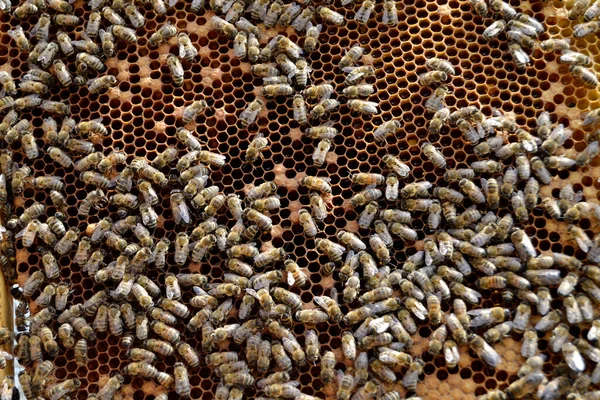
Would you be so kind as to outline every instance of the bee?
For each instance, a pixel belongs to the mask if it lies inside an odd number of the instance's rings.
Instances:
[[[410,362],[408,369],[403,378],[402,383],[404,387],[408,390],[415,391],[419,378],[419,374],[420,376],[423,372],[424,363],[421,359],[417,358]]]
[[[23,29],[19,24],[14,29],[7,31],[8,35],[14,40],[18,48],[22,51],[30,51],[31,47],[29,41],[25,35]],[[8,95],[12,94],[7,91]]]
[[[540,48],[545,51],[557,51],[568,50],[571,46],[571,39],[567,38],[568,39],[549,39],[545,40],[540,43]],[[584,24],[575,25],[575,29],[573,33],[576,38],[583,37],[577,35],[577,27]],[[543,135],[539,135],[543,140]]]
[[[573,4],[571,8],[568,12],[567,14],[568,18],[572,20],[576,20],[583,16],[586,11],[590,6],[591,2],[590,0],[578,0],[573,3]]]
[[[274,84],[270,85],[263,86],[262,91],[263,96],[268,97],[287,96],[292,95],[294,91],[292,87],[288,84]]]
[[[99,35],[103,52],[106,57],[111,57],[115,55],[115,42],[113,34],[112,29],[104,30],[99,28]],[[133,38],[129,37],[127,38],[130,40]],[[118,32],[121,33],[123,32]]]
[[[52,146],[51,145],[48,149],[48,153],[51,158],[56,162],[62,166],[66,168],[70,168],[74,166],[74,164],[71,158],[64,152],[60,149],[56,147]]]
[[[45,351],[51,356],[56,356],[59,351],[58,343],[54,340],[54,336],[52,330],[45,325],[40,325],[39,336]]]
[[[295,30],[299,32],[305,30],[307,25],[309,21],[313,20],[314,14],[314,9],[311,7],[307,7],[292,21],[291,25]]]
[[[444,356],[447,367],[452,368],[456,367],[460,359],[460,355],[456,343],[452,340],[447,340],[444,344]]]
[[[396,2],[391,0],[385,0],[383,4],[383,9],[382,22],[390,27],[398,24],[398,15],[396,6]]]
[[[578,65],[572,65],[569,69],[573,76],[577,78],[581,78],[583,82],[587,85],[591,87],[597,87],[600,83],[595,73],[591,70]]]
[[[376,114],[380,111],[377,108],[378,104],[375,102],[356,99],[351,99],[347,103],[351,110],[358,112],[364,115],[369,115]],[[364,0],[369,1],[371,0]]]
[[[446,72],[435,70],[431,71],[418,75],[418,83],[422,86],[430,86],[437,83],[441,83],[447,80],[448,76]]]
[[[456,73],[454,68],[450,62],[446,60],[435,57],[427,59],[425,64],[428,69],[435,70],[444,72],[448,75],[453,75]]]
[[[159,372],[155,367],[150,364],[143,361],[137,361],[131,363],[127,365],[123,368],[122,373],[127,374],[134,376],[139,376],[147,378],[156,378]]]
[[[123,376],[117,373],[112,376],[109,379],[102,388],[98,391],[97,396],[98,399],[102,400],[114,398],[114,397],[119,390],[124,381]]]
[[[385,142],[386,138],[391,137],[398,133],[401,127],[401,121],[395,120],[391,120],[379,126],[373,133],[375,141],[381,143]],[[345,95],[348,88],[347,87],[344,91]]]
[[[374,90],[373,85],[365,84],[353,86],[349,86],[343,90],[344,96],[345,96],[351,99],[354,99],[358,97],[367,97],[372,94],[373,94]],[[380,137],[382,136],[384,137],[393,135],[397,131],[397,127],[391,126],[390,125],[388,134],[378,132]],[[399,125],[399,121],[389,121],[394,123]],[[377,138],[379,136],[374,136]]]
[[[329,8],[322,6],[316,7],[316,11],[323,20],[330,23],[341,26],[345,20],[343,15],[338,13],[334,11]]]
[[[128,18],[131,24],[134,28],[138,28],[144,25],[145,24],[145,20],[144,16],[140,13],[139,9],[133,4],[130,4],[125,7],[125,14]]]
[[[469,345],[472,350],[490,367],[494,368],[500,363],[501,359],[498,353],[481,337],[477,335],[471,335],[469,339]]]
[[[530,328],[525,331],[523,338],[523,342],[521,346],[521,355],[526,358],[532,357],[536,355],[538,348],[538,338],[537,333],[535,329]]]
[[[182,122],[187,125],[189,122],[194,121],[197,117],[201,113],[207,108],[207,104],[203,99],[195,101],[184,109],[182,115]]]
[[[358,44],[356,44],[351,47],[341,59],[337,67],[341,70],[354,64],[363,56],[365,49]]]
[[[436,167],[441,168],[446,168],[447,165],[446,160],[442,153],[439,152],[434,146],[427,142],[426,142],[421,145],[423,153]]]
[[[257,38],[259,41],[262,37],[262,32],[257,26],[253,24],[245,18],[241,17],[235,21],[235,27],[241,31],[243,31],[249,34],[249,33],[253,33]]]
[[[76,378],[68,379],[59,383],[55,385],[47,391],[49,399],[56,400],[62,398],[72,392],[76,391],[81,385],[81,381]]]
[[[13,16],[18,19],[25,19],[29,16],[34,14],[38,12],[38,7],[37,7],[32,3],[25,3],[15,8],[13,12]]]
[[[174,84],[177,86],[182,86],[184,78],[184,72],[181,63],[177,57],[173,54],[169,54],[166,58],[167,65],[171,72]]]
[[[578,24],[574,26],[573,33],[574,38],[582,38],[586,36],[600,31],[600,23],[597,21],[591,21]],[[557,45],[555,51],[562,50],[565,46],[564,50],[568,50],[571,43],[565,43],[564,45],[560,46]]]
[[[382,158],[384,162],[399,178],[404,178],[408,176],[410,172],[410,168],[404,163],[397,158],[391,155],[387,154]]]
[[[440,124],[439,128],[441,128],[441,124],[447,120],[450,114],[450,110],[445,107],[445,100],[446,96],[450,93],[450,89],[447,86],[443,85],[437,88],[436,88],[432,96],[428,98],[425,104],[427,111],[434,113],[436,113],[439,120],[438,124]],[[446,109],[443,113],[437,114],[439,111]],[[434,120],[436,117],[434,114]]]
[[[157,31],[152,34],[147,43],[152,47],[156,47],[163,43],[168,41],[171,38],[177,36],[177,28],[173,25],[168,22],[158,28]],[[211,20],[214,27],[214,19],[221,19],[215,16]],[[123,23],[119,25],[124,25]]]
[[[590,57],[584,54],[575,51],[567,50],[563,50],[559,58],[559,62],[571,65],[587,66],[591,65],[591,61]]]
[[[117,84],[117,80],[115,76],[111,75],[107,75],[100,77],[87,81],[89,93],[98,93],[105,90],[109,89]]]
[[[567,342],[562,346],[561,350],[566,362],[569,369],[575,372],[583,372],[586,366],[585,361],[577,347],[573,343]]]
[[[75,358],[77,365],[82,366],[87,365],[88,359],[88,345],[86,340],[85,339],[82,339],[78,340],[74,347],[74,352]]]

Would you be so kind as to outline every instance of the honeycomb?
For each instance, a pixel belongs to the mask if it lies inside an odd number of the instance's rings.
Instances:
[[[161,16],[148,4],[140,8],[147,22],[135,31],[139,38],[135,45],[118,40],[116,56],[106,60],[107,72],[118,78],[117,86],[99,94],[90,94],[86,86],[52,86],[45,98],[68,103],[76,122],[101,118],[111,135],[93,138],[95,147],[106,155],[115,150],[126,152],[128,164],[137,156],[153,160],[170,145],[183,149],[174,136],[184,107],[195,100],[206,99],[209,108],[188,126],[208,150],[227,156],[227,164],[210,172],[210,181],[225,193],[247,194],[252,186],[274,180],[282,207],[272,215],[273,229],[260,237],[260,249],[282,248],[308,273],[310,285],[292,289],[306,304],[335,287],[340,294],[344,290],[337,272],[327,277],[320,267],[330,260],[317,251],[314,239],[304,237],[297,210],[309,206],[309,191],[299,183],[304,176],[331,177],[328,217],[320,227],[320,237],[334,238],[341,228],[359,234],[366,243],[372,231],[359,229],[357,222],[360,212],[351,206],[350,199],[359,190],[348,177],[357,172],[385,173],[382,157],[391,153],[411,167],[406,183],[426,180],[436,186],[447,186],[442,171],[422,155],[421,144],[427,141],[442,149],[450,168],[465,168],[478,159],[458,129],[445,126],[439,135],[428,134],[424,104],[434,90],[418,85],[417,76],[426,71],[425,60],[434,56],[449,60],[457,70],[446,85],[452,90],[445,103],[453,109],[476,104],[487,117],[495,108],[515,117],[518,126],[534,131],[536,119],[542,111],[550,111],[554,123],[562,123],[574,132],[562,147],[580,152],[587,146],[580,115],[600,106],[599,92],[589,89],[569,74],[568,67],[557,62],[558,55],[533,49],[530,64],[525,71],[518,71],[508,53],[504,35],[486,42],[481,35],[492,19],[475,15],[470,4],[453,0],[405,0],[397,2],[399,25],[390,28],[379,21],[383,4],[376,4],[374,14],[364,26],[349,18],[360,9],[360,4],[329,6],[348,17],[343,27],[324,23],[317,49],[308,55],[314,85],[330,81],[337,89],[343,87],[344,77],[336,68],[347,48],[356,43],[367,49],[361,63],[375,68],[375,76],[366,79],[375,87],[380,113],[370,117],[350,111],[345,103],[327,117],[339,131],[323,167],[317,169],[311,161],[316,142],[307,138],[293,116],[292,96],[268,101],[255,122],[246,129],[239,128],[238,116],[249,103],[261,96],[262,80],[250,73],[250,64],[233,57],[232,41],[209,27],[213,11],[191,12],[189,4],[179,1]],[[494,389],[502,390],[517,379],[517,372],[524,360],[520,354],[520,335],[507,338],[493,346],[503,359],[499,367],[493,371],[463,345],[458,366],[447,369],[443,356],[432,356],[425,351],[433,328],[421,322],[410,353],[425,360],[423,375],[415,394],[423,398],[474,398]],[[55,356],[52,377],[57,381],[78,377],[83,383],[76,396],[83,400],[100,389],[112,375],[129,363],[120,337],[99,332],[97,342],[90,344],[88,365],[78,366],[72,349]],[[77,215],[77,208],[94,186],[84,184],[73,170],[60,167],[44,150],[36,160],[27,160],[19,142],[8,146],[16,163],[30,165],[34,176],[57,175],[63,178],[68,206],[66,224],[84,232],[105,217],[115,217],[116,207],[103,208],[87,217]],[[586,256],[566,234],[566,223],[550,219],[539,204],[523,227],[539,253],[560,252],[585,260]],[[175,87],[163,56],[179,51],[173,40],[152,49],[148,43],[150,36],[166,21],[187,33],[200,54],[195,62],[184,61],[184,86]],[[590,202],[600,200],[600,162],[597,158],[584,168],[559,171],[539,195],[558,198],[560,189],[568,182]],[[571,37],[576,21],[567,20],[563,2],[513,2],[509,3],[543,23],[547,30],[539,39]],[[0,69],[17,79],[27,72],[27,53],[20,51],[7,33],[19,22],[6,13],[0,13]],[[58,258],[61,279],[71,282],[70,304],[83,303],[95,294],[99,285],[72,262],[73,251]],[[319,365],[306,365],[292,371],[303,393],[320,398],[336,398],[336,385],[321,382]],[[413,243],[394,238],[392,258],[399,265],[422,248],[423,239],[433,234],[427,227],[427,214],[416,213],[411,225],[418,233],[419,241]],[[346,370],[353,365],[341,355],[342,325],[327,322],[316,326],[322,353],[331,349],[337,356],[336,369]],[[191,399],[213,399],[218,386],[211,368],[203,361],[197,370],[190,370]],[[165,390],[154,381],[126,375],[120,394],[123,398],[152,399]],[[160,218],[152,236],[174,241],[179,229],[173,219],[167,188],[155,209]],[[41,269],[41,254],[16,242],[16,269],[20,286],[35,271]],[[16,216],[35,202],[45,203],[49,217],[56,211],[46,192],[27,186],[22,194],[11,199]],[[206,261],[186,267],[186,271],[204,273],[214,282],[221,282],[226,271],[222,254],[212,249]],[[260,163],[245,164],[245,149],[259,132],[271,142]],[[401,119],[402,131],[383,145],[375,142],[371,132],[385,121]],[[30,119],[39,149],[46,148],[41,127],[45,116],[38,108],[20,115]],[[164,287],[165,274],[180,272],[171,248],[165,270],[149,269],[147,276]],[[600,52],[594,36],[572,41],[572,47],[600,61]],[[543,368],[550,375],[562,358],[547,351],[550,332],[539,340],[540,351],[549,356]],[[502,304],[500,291],[483,291],[482,308]],[[297,43],[301,37],[293,29],[267,28],[268,39],[281,32]],[[91,10],[80,0],[74,3],[74,14],[87,21]],[[172,373],[175,357],[166,357],[155,364],[158,370]],[[596,223],[586,218],[578,223],[591,237],[598,232]],[[200,336],[186,333],[185,342],[200,350]],[[572,337],[584,337],[589,327],[569,329]],[[35,25],[35,16],[20,23],[26,33]],[[301,337],[305,326],[296,321],[292,330]],[[80,36],[83,26],[61,28]],[[254,388],[244,390],[248,399],[258,395]],[[220,214],[217,222],[232,225],[227,216]],[[351,309],[347,304],[340,305],[344,315]],[[443,312],[452,306],[442,301]],[[399,385],[394,385],[404,395],[407,391]],[[465,278],[474,285],[475,276]],[[562,308],[558,300],[551,306]]]

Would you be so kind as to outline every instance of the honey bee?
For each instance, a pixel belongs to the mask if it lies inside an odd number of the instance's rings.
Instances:
[[[378,103],[375,102],[356,99],[351,99],[347,103],[351,110],[358,112],[364,115],[371,115],[379,113],[379,110],[377,109]],[[364,0],[369,1],[371,0]]]
[[[23,29],[19,24],[14,29],[7,31],[8,35],[14,40],[18,48],[23,51],[29,51],[31,48],[29,41],[25,35]],[[10,95],[10,93],[6,92]]]
[[[262,91],[263,96],[267,97],[288,96],[294,94],[294,89],[288,84],[274,84],[268,85],[263,86]]]
[[[316,11],[323,20],[330,23],[341,26],[345,20],[343,15],[336,12],[324,6],[320,6],[316,8]]]
[[[441,83],[447,80],[448,76],[446,72],[435,70],[434,71],[430,71],[419,75],[418,81],[421,86],[430,86],[437,83]]]
[[[58,343],[54,340],[54,336],[52,330],[45,325],[41,325],[39,328],[39,336],[45,351],[51,356],[56,356],[59,351]]]
[[[271,343],[267,340],[263,340],[258,348],[258,358],[256,362],[257,370],[260,372],[265,372],[268,370],[271,363],[271,359],[270,361],[272,350]]]
[[[600,83],[595,73],[591,70],[578,65],[573,65],[568,69],[574,77],[579,78],[589,87],[597,87]]]
[[[30,133],[25,133],[21,139],[23,148],[28,159],[34,159],[39,157],[39,150],[36,142],[34,136]]]
[[[15,8],[13,12],[13,16],[18,19],[25,19],[30,15],[32,15],[38,12],[38,7],[37,7],[32,3],[25,3]]]
[[[174,86],[182,86],[184,79],[184,72],[181,63],[176,55],[170,54],[166,58],[166,63],[170,70],[173,80]]]
[[[68,379],[57,384],[47,391],[49,399],[55,400],[59,399],[63,397],[72,392],[76,391],[81,385],[81,381],[78,378]]]
[[[338,65],[338,69],[342,70],[347,67],[351,66],[359,60],[363,56],[365,49],[358,44],[356,44],[351,47],[341,59]]]
[[[111,57],[115,55],[115,50],[114,37],[111,29],[105,30],[99,28],[99,35],[103,52],[106,57]]]
[[[146,378],[156,378],[159,372],[155,367],[150,364],[143,361],[138,361],[130,363],[123,368],[122,373],[134,376],[140,376]]]
[[[198,115],[204,111],[207,107],[207,103],[203,100],[197,100],[183,110],[182,117],[182,123],[187,124],[196,119]]]
[[[106,67],[99,58],[86,52],[81,52],[76,55],[77,62],[93,69],[99,72],[105,71]]]
[[[156,47],[163,43],[168,41],[171,38],[177,36],[177,28],[173,25],[168,22],[158,28],[157,31],[152,34],[148,41],[149,45],[152,47]],[[219,19],[221,18],[215,16],[211,20],[214,27],[214,21],[212,20]],[[123,23],[119,25],[124,25]]]
[[[597,21],[590,21],[579,24],[575,25],[573,32],[573,36],[576,38],[582,38],[586,36],[600,31],[600,23]],[[556,46],[556,50],[563,50],[563,46],[566,51],[569,47],[571,43],[567,43],[562,46]]]
[[[87,83],[89,92],[93,94],[101,92],[109,89],[117,84],[117,80],[115,76],[111,75],[106,75],[104,76],[89,80]]]

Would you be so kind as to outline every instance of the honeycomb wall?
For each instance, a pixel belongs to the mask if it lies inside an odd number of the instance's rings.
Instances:
[[[568,67],[557,64],[557,56],[534,49],[530,66],[524,72],[516,71],[503,36],[485,43],[481,34],[491,20],[474,15],[468,3],[451,0],[405,0],[398,3],[399,25],[390,28],[378,22],[383,6],[377,3],[374,17],[364,27],[349,19],[343,27],[325,25],[317,50],[309,55],[313,84],[331,81],[341,89],[344,78],[336,68],[346,49],[357,42],[367,50],[362,62],[374,66],[375,76],[366,80],[375,86],[381,114],[369,118],[350,112],[344,103],[329,118],[340,131],[324,166],[316,169],[311,160],[315,142],[306,138],[293,118],[291,97],[269,101],[254,125],[242,130],[236,121],[247,104],[260,96],[261,79],[251,75],[249,64],[234,58],[231,41],[209,28],[210,11],[198,15],[191,12],[187,3],[180,1],[164,15],[156,15],[149,6],[141,9],[148,22],[136,31],[139,37],[136,46],[119,41],[117,55],[106,62],[108,74],[116,75],[119,85],[102,94],[90,94],[85,86],[67,88],[52,87],[49,98],[69,102],[75,121],[101,118],[111,136],[95,139],[95,147],[106,155],[116,148],[127,152],[129,163],[135,156],[152,160],[168,146],[180,146],[174,136],[183,108],[194,100],[205,99],[210,107],[195,122],[188,125],[207,149],[227,156],[227,165],[210,173],[211,181],[226,193],[246,193],[252,185],[275,180],[282,207],[273,217],[274,229],[262,238],[262,248],[283,247],[309,273],[310,285],[297,292],[305,303],[335,287],[342,291],[336,271],[332,277],[323,276],[320,265],[328,261],[317,253],[314,240],[303,237],[296,210],[308,206],[308,190],[299,184],[302,176],[331,176],[332,191],[329,214],[321,231],[329,238],[341,229],[357,232],[368,238],[369,232],[357,229],[358,214],[348,201],[357,190],[348,177],[355,172],[383,172],[381,158],[390,152],[412,167],[406,182],[425,180],[444,187],[443,172],[422,156],[420,145],[426,140],[443,149],[449,168],[464,168],[478,158],[457,129],[444,127],[439,135],[428,135],[424,104],[433,91],[417,84],[417,75],[425,71],[425,59],[436,56],[448,59],[458,71],[447,85],[453,90],[446,100],[449,107],[479,106],[486,116],[495,108],[516,116],[516,124],[534,130],[536,117],[544,110],[575,132],[563,147],[580,151],[586,146],[578,115],[600,105],[598,91],[588,89],[568,74]],[[432,357],[425,352],[431,329],[422,323],[412,352],[426,360],[423,383],[417,387],[417,395],[434,399],[436,392],[449,398],[473,398],[492,389],[504,389],[514,380],[521,361],[519,340],[506,339],[496,346],[504,361],[494,372],[464,350],[458,367],[447,370],[442,356]],[[84,383],[76,398],[84,399],[104,384],[108,377],[128,364],[119,338],[101,333],[89,353],[90,361],[86,368],[77,366],[71,350],[56,356],[53,376],[58,380],[79,377]],[[69,208],[67,224],[84,232],[91,225],[117,211],[109,206],[85,218],[77,215],[77,207],[93,187],[83,184],[73,172],[64,171],[45,154],[33,162],[26,161],[19,144],[10,145],[16,163],[31,165],[35,175],[63,175]],[[148,47],[148,39],[158,26],[169,21],[188,34],[201,53],[194,63],[183,61],[185,82],[182,88],[174,86],[162,57],[178,50],[173,40],[156,48]],[[525,228],[540,253],[559,252],[585,258],[573,243],[565,239],[566,224],[553,221],[538,206]],[[566,19],[562,2],[511,3],[547,26],[547,32],[539,38],[570,37],[575,23]],[[540,194],[558,196],[558,191],[568,181],[589,200],[600,200],[598,159],[578,171],[561,171]],[[19,51],[6,33],[17,23],[7,14],[0,14],[0,67],[17,79],[25,73],[27,55]],[[59,258],[62,278],[72,282],[72,303],[81,303],[95,294],[95,283],[70,261],[73,253]],[[319,367],[308,365],[294,373],[304,393],[324,398],[335,398],[335,385],[323,385],[319,378]],[[217,386],[204,362],[197,371],[191,371],[192,399],[212,399]],[[151,399],[162,390],[155,382],[127,376],[121,392],[126,398]],[[162,191],[162,202],[154,208],[161,218],[153,236],[174,240],[177,232],[168,199],[168,190]],[[17,243],[16,265],[20,283],[41,266],[40,256]],[[376,144],[369,133],[389,119],[402,119],[404,128],[397,138],[383,145]],[[264,133],[271,142],[262,162],[251,165],[244,163],[244,151],[257,133]],[[339,353],[342,327],[328,322],[317,326],[322,351],[332,349]],[[46,193],[29,188],[13,200],[16,215],[35,201],[47,204],[49,216],[55,211]],[[223,273],[222,259],[214,250],[206,262],[188,268],[211,276],[218,283]],[[573,42],[575,49],[593,56],[600,63],[600,51],[594,35]],[[393,258],[399,262],[421,248],[395,240]],[[42,112],[36,110],[22,116],[30,118],[38,144],[42,147]],[[152,269],[147,276],[163,285],[165,273],[177,273],[179,268],[172,265],[161,272]],[[431,233],[426,228],[426,215],[412,221],[420,240]],[[80,0],[74,3],[75,14],[87,20],[89,11]],[[481,305],[487,307],[500,303],[499,293],[487,294]],[[335,10],[351,16],[361,5],[331,7]],[[167,357],[156,368],[172,373],[173,360]],[[593,234],[598,231],[591,222],[583,220],[580,225]],[[36,23],[32,20],[20,22],[26,32]],[[552,371],[556,359],[551,357],[543,369]],[[197,338],[189,335],[185,341],[200,348]],[[290,29],[283,31],[295,42],[299,37]],[[64,28],[69,33],[83,31],[80,26]],[[304,328],[297,323],[293,330],[300,334]],[[231,224],[223,214],[218,222]],[[269,29],[269,39],[279,30]],[[169,253],[169,263],[173,265],[173,253]]]

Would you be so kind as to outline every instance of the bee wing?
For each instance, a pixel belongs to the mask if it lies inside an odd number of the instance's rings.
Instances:
[[[184,44],[182,43],[180,43],[179,46],[179,57],[181,58],[185,58],[187,54],[186,48]]]
[[[292,273],[290,272],[288,272],[287,275],[287,282],[289,286],[293,286],[295,282],[295,279]]]
[[[258,300],[260,300],[260,298],[256,291],[254,289],[246,288],[246,293]]]
[[[188,207],[184,200],[183,202],[178,205],[179,212],[181,220],[186,224],[189,224],[191,221],[191,219]]]
[[[170,7],[174,7],[177,4],[178,0],[169,0],[168,3]]]
[[[487,195],[488,193],[488,181],[484,178],[480,178],[480,180],[483,192]]]
[[[198,286],[193,286],[193,292],[197,295],[208,295],[208,294],[205,290]]]
[[[440,241],[439,244],[439,250],[442,255],[451,254],[452,254],[453,248],[452,242],[442,241]]]
[[[576,242],[580,248],[580,249],[586,253],[589,252],[590,249],[588,244],[585,238],[580,237],[576,237],[578,238],[575,238]]]
[[[324,297],[325,296],[315,296],[313,300],[315,301],[313,302],[322,308],[326,311],[327,309],[327,303]]]
[[[24,228],[15,235],[15,239],[17,239],[23,237],[24,234],[27,229],[27,226],[24,227]]]
[[[10,353],[6,351],[2,350],[0,350],[0,356],[5,358],[7,360],[13,360],[14,358],[14,356]]]
[[[338,293],[336,288],[335,287],[331,289],[330,294],[330,296],[337,304],[338,300]]]

